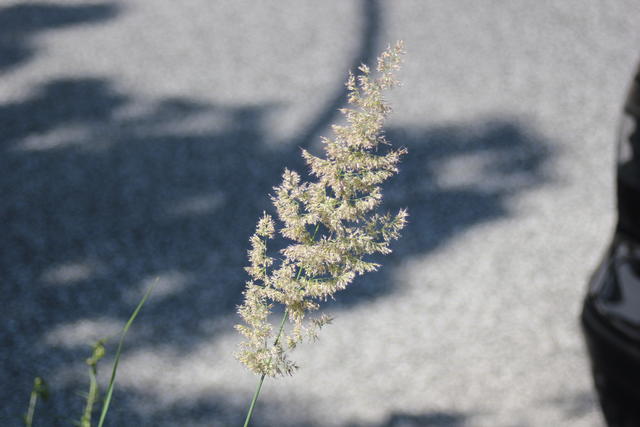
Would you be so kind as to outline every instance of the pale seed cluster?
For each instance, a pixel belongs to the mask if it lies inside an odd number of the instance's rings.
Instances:
[[[329,298],[352,282],[356,276],[378,269],[379,265],[366,260],[371,254],[390,254],[389,241],[397,239],[406,222],[407,212],[401,209],[396,215],[375,213],[382,200],[381,183],[397,172],[397,162],[406,151],[389,149],[382,153],[378,150],[381,144],[388,144],[382,133],[383,122],[390,110],[383,97],[383,92],[397,84],[393,74],[399,67],[404,44],[399,43],[383,52],[377,62],[378,78],[372,78],[369,67],[362,65],[359,69],[361,74],[357,77],[350,73],[347,83],[349,93],[348,102],[357,108],[341,110],[347,121],[347,126],[333,126],[334,139],[323,138],[325,158],[316,157],[303,149],[303,156],[315,180],[311,182],[302,181],[296,172],[285,170],[282,181],[272,197],[281,225],[278,232],[293,242],[282,251],[278,260],[268,255],[267,242],[275,237],[276,225],[272,217],[265,213],[258,223],[255,234],[250,238],[249,265],[246,269],[251,278],[247,283],[243,304],[237,309],[245,324],[235,326],[247,338],[241,345],[236,357],[254,373],[270,376],[290,374],[297,368],[286,354],[306,337],[315,339],[317,330],[331,320],[325,315],[307,320],[307,313],[319,309],[318,302]],[[284,328],[285,319],[276,334],[268,318],[275,303],[282,305],[292,328]]]

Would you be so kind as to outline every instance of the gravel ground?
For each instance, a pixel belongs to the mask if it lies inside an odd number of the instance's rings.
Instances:
[[[614,218],[613,167],[617,117],[638,56],[640,8],[634,1],[435,1],[213,2],[205,0],[65,1],[35,3],[4,0],[0,9],[0,282],[4,302],[0,320],[0,425],[20,425],[34,375],[43,375],[51,385],[52,399],[38,408],[39,425],[66,425],[81,412],[87,375],[84,360],[94,339],[116,334],[145,288],[158,276],[159,286],[128,336],[109,426],[239,426],[256,382],[231,356],[239,338],[232,328],[245,277],[247,240],[262,209],[270,209],[267,195],[285,166],[300,169],[299,146],[315,150],[343,103],[346,71],[362,61],[369,62],[389,43],[404,38],[409,53],[401,77],[405,85],[390,96],[395,112],[387,127],[389,139],[410,149],[399,175],[385,192],[389,208],[408,207],[412,221],[382,270],[359,281],[326,308],[336,319],[315,345],[303,345],[294,355],[302,368],[294,377],[266,381],[255,418],[255,426],[601,426],[601,418],[595,401],[577,318],[586,280],[611,235]]]

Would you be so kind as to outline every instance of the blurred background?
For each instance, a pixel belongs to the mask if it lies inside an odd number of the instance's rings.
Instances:
[[[623,100],[638,59],[640,6],[634,1],[324,1],[214,2],[205,0],[75,1],[2,1],[0,6],[0,327],[0,424],[19,425],[36,374],[48,381],[53,396],[36,410],[37,425],[67,425],[80,416],[88,380],[85,362],[96,339],[117,334],[146,288],[158,277],[160,283],[128,335],[108,424],[115,426],[222,426],[242,424],[257,379],[232,358],[239,336],[233,329],[244,283],[248,239],[284,167],[305,171],[299,156],[301,147],[316,151],[344,104],[346,71],[373,59],[389,44],[403,38],[408,52],[400,77],[404,85],[388,96],[395,112],[387,124],[388,139],[410,151],[385,194],[388,208],[408,207],[410,223],[380,272],[362,277],[325,309],[336,318],[315,344],[305,344],[293,354],[301,368],[294,377],[266,381],[254,418],[256,426],[602,426],[577,318],[587,278],[604,251],[614,225],[614,140]],[[101,365],[103,385],[110,367],[108,358]]]

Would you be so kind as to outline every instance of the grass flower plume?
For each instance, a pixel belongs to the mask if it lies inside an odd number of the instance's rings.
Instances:
[[[366,65],[360,65],[358,77],[350,73],[347,83],[349,108],[342,109],[347,125],[333,125],[334,138],[323,138],[325,157],[316,157],[304,149],[302,154],[310,170],[311,179],[305,182],[295,171],[285,170],[281,184],[274,188],[272,199],[279,221],[265,213],[258,222],[255,233],[250,239],[251,248],[248,253],[250,264],[246,269],[250,276],[244,292],[244,303],[237,309],[244,323],[235,327],[245,336],[236,357],[253,372],[264,377],[291,374],[296,368],[287,353],[306,338],[315,339],[318,329],[331,320],[325,315],[313,315],[320,303],[346,287],[358,276],[377,269],[379,264],[369,261],[371,254],[390,254],[390,242],[398,237],[406,222],[407,213],[403,209],[393,215],[376,212],[382,201],[381,184],[398,171],[397,165],[405,149],[391,149],[383,134],[383,123],[390,110],[383,97],[383,93],[397,84],[394,74],[400,65],[403,46],[400,41],[396,46],[388,49],[378,58],[375,77]],[[277,258],[269,254],[268,245],[277,233],[290,241]],[[284,318],[276,331],[269,321],[269,317],[275,305],[284,306]],[[288,320],[291,327],[284,327]]]

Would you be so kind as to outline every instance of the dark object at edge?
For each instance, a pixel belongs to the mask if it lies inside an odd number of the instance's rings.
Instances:
[[[617,175],[617,198],[618,220],[613,240],[603,259],[591,278],[581,317],[583,329],[589,353],[594,381],[604,415],[609,427],[640,427],[640,421],[640,69],[633,82],[625,106],[619,137]]]

